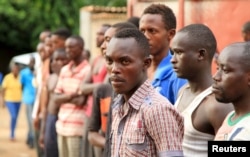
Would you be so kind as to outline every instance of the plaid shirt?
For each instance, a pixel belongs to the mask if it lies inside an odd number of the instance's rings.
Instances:
[[[61,105],[59,111],[58,115],[58,119],[56,123],[56,129],[58,134],[65,136],[82,136],[83,131],[83,124],[86,116],[85,109],[87,107],[81,106],[77,106],[73,104],[67,103]],[[90,73],[90,67],[89,63],[85,60],[83,62],[74,69],[74,71],[71,70],[72,64],[72,62],[71,62],[62,68],[58,79],[57,85],[55,89],[55,93],[62,94],[69,94],[78,92],[79,88],[80,85],[88,73]]]
[[[111,157],[154,157],[158,156],[162,157],[179,156],[183,156],[182,147],[182,142],[184,130],[184,122],[183,118],[180,114],[168,100],[157,92],[150,83],[149,81],[146,81],[132,96],[128,101],[129,109],[122,115],[122,108],[124,101],[121,95],[117,96],[114,101],[112,114],[112,128],[110,136],[111,140]]]

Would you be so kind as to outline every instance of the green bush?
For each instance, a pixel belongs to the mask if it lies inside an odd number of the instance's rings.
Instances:
[[[44,0],[0,0],[0,45],[11,48],[13,52],[21,53],[34,51],[38,41],[38,37],[40,32],[45,29],[49,29],[53,31],[60,27],[65,27],[71,30],[75,34],[79,34],[79,11],[81,7],[88,5],[116,6],[126,6],[126,0],[109,0],[107,4],[107,0]]]

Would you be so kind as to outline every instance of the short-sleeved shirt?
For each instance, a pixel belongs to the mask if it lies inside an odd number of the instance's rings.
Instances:
[[[21,102],[22,96],[22,89],[19,77],[20,76],[16,77],[15,77],[13,73],[10,73],[6,75],[3,80],[2,87],[5,91],[4,98],[5,101],[16,102]]]
[[[235,111],[231,111],[227,116],[224,121],[217,133],[214,139],[216,141],[220,140],[225,141],[249,141],[250,139],[250,127],[249,123],[250,119],[250,113],[248,113],[238,118],[237,120],[233,121],[231,120],[234,115],[235,115]]]
[[[122,112],[124,101],[121,95],[119,95],[115,98],[114,103],[112,106],[112,114],[111,141],[111,157],[126,157],[131,156],[150,157],[154,157],[158,156],[162,157],[171,156],[183,156],[182,146],[182,142],[184,130],[184,122],[183,118],[180,114],[169,101],[153,88],[149,81],[144,81],[146,82],[139,87],[128,101],[129,109],[123,115]]]
[[[172,65],[170,61],[172,57],[172,55],[169,51],[167,56],[161,61],[156,70],[154,78],[152,81],[152,84],[159,92],[161,94],[167,98],[168,98],[171,103],[174,104],[178,96],[179,89],[185,84],[187,83],[187,80],[185,79],[178,78],[176,74],[173,69]]]
[[[64,103],[66,104],[61,104],[58,115],[58,119],[56,123],[56,127],[57,133],[63,136],[82,136],[83,132],[83,128],[84,122],[86,116],[85,109],[85,105],[83,106],[77,106],[74,104],[68,103]],[[87,60],[85,60],[80,64],[72,71],[73,62],[71,62],[65,66],[61,69],[57,84],[55,89],[55,93],[60,94],[68,94],[77,93],[79,90],[80,85],[88,73],[90,73],[90,65]]]
[[[112,94],[113,92],[111,84],[107,83],[106,84],[102,84],[100,85],[95,89],[94,90],[93,94],[94,96],[92,112],[90,119],[89,130],[98,132],[101,129],[103,133],[105,133],[107,129],[107,122],[108,114],[110,106]]]
[[[26,105],[34,105],[35,100],[36,96],[35,78],[34,74],[29,67],[27,67],[20,71],[20,80],[22,87],[22,103]]]

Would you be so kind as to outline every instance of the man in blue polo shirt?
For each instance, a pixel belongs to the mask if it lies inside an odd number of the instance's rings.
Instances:
[[[35,81],[34,68],[35,62],[35,58],[32,56],[30,56],[30,62],[28,66],[20,71],[20,81],[22,85],[22,105],[23,103],[26,107],[26,112],[28,124],[28,131],[27,140],[26,142],[29,147],[32,148],[34,147],[34,133],[32,123],[32,116],[31,118],[34,103],[36,94]]]
[[[140,18],[139,28],[144,34],[147,38],[149,42],[150,46],[150,51],[152,59],[152,63],[148,70],[148,76],[153,86],[157,90],[164,96],[173,104],[174,104],[178,96],[179,89],[185,84],[187,83],[187,80],[178,78],[174,70],[170,61],[172,56],[170,49],[170,40],[174,37],[176,30],[176,18],[171,8],[163,4],[152,4],[146,8],[143,12],[142,16]]]

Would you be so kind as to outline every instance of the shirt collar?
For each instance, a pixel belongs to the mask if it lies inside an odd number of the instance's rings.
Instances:
[[[128,101],[129,105],[136,110],[139,110],[142,104],[146,104],[151,105],[151,96],[148,94],[153,90],[154,90],[149,80],[146,80],[135,92],[132,96]],[[114,107],[118,105],[120,105],[124,104],[124,98],[119,94],[113,101],[118,103],[114,103]]]
[[[73,73],[77,73],[80,72],[81,69],[88,64],[88,62],[85,58],[73,71],[72,68],[73,64],[74,66],[74,62],[72,61],[69,62],[68,66],[69,70]]]

